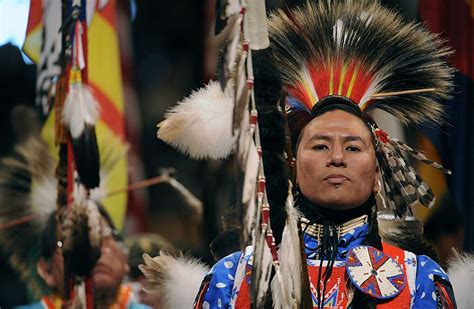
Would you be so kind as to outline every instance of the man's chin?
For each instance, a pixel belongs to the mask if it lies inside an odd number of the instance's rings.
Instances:
[[[95,289],[98,293],[105,291],[107,295],[108,293],[117,290],[120,285],[120,283],[109,274],[105,272],[94,272],[93,277]],[[115,294],[116,292],[112,293],[110,294]]]
[[[320,194],[326,198],[320,200],[315,204],[317,204],[326,208],[336,210],[345,210],[353,208],[360,206],[361,203],[349,199],[347,198],[351,196],[349,192],[343,192],[346,190],[340,190],[340,192],[332,192],[325,195]]]

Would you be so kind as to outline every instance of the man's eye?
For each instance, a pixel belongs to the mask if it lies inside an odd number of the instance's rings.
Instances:
[[[359,152],[360,150],[360,148],[355,146],[350,146],[346,147],[346,150],[350,152]]]
[[[320,145],[316,145],[312,147],[312,149],[318,151],[327,150],[328,148],[327,146],[323,144],[318,144]]]

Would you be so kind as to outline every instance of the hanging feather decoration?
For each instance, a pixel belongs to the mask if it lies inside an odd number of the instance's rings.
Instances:
[[[81,182],[88,188],[95,188],[99,186],[100,182],[100,177],[99,173],[100,167],[100,157],[95,128],[95,124],[99,117],[99,110],[98,105],[89,88],[81,83],[77,83],[70,86],[69,92],[66,98],[63,114],[63,120],[65,125],[69,126],[76,167]]]
[[[86,69],[86,56],[83,47],[83,37],[86,36],[86,29],[84,29],[80,20],[75,22],[72,61],[72,66],[70,74],[69,90],[65,100],[62,121],[65,126],[69,129],[74,155],[75,164],[81,183],[90,189],[97,187],[100,183],[100,158],[95,129],[95,125],[100,115],[99,105],[87,84],[87,80],[84,80],[85,73],[81,71]],[[80,3],[76,10],[81,10]]]
[[[438,163],[427,158],[425,154],[420,151],[415,150],[406,144],[402,142],[395,138],[391,137],[387,135],[388,140],[392,143],[394,144],[400,149],[406,152],[411,156],[416,159],[439,170],[444,173],[448,175],[451,175],[451,171],[445,168],[441,165]]]
[[[275,277],[272,282],[272,295],[274,308],[296,308],[301,302],[302,280],[301,281],[302,270],[302,259],[307,258],[301,255],[298,227],[298,223],[301,215],[294,206],[291,186],[288,191],[288,196],[285,209],[287,214],[286,223],[283,232],[281,244],[278,252],[280,264],[280,270],[279,274],[281,278]]]
[[[87,198],[86,191],[80,184],[75,190],[74,204],[71,207],[63,208],[63,213],[61,214],[64,219],[65,224],[61,225],[61,239],[64,239],[62,249],[64,258],[67,262],[65,271],[78,277],[83,278],[90,274],[101,254],[101,224],[100,220],[101,216],[95,203]]]
[[[229,36],[229,43],[225,46],[222,59],[219,64],[218,69],[219,81],[222,92],[228,87],[227,83],[232,77],[234,70],[234,66],[239,62],[239,58],[241,54],[239,48],[242,42],[241,31],[243,27],[243,18],[246,10],[244,6],[241,5],[239,0],[226,0],[225,15],[226,19],[229,19],[233,16],[238,15],[237,20],[233,24]]]
[[[225,158],[231,154],[235,146],[236,136],[233,136],[231,126],[232,121],[233,99],[233,95],[226,92],[222,92],[217,82],[210,82],[206,87],[192,94],[187,98],[180,102],[166,114],[165,120],[157,125],[158,128],[157,137],[170,144],[191,157],[197,159],[202,159],[206,158],[213,159]]]
[[[406,149],[409,146],[403,146],[395,139],[391,138],[383,131],[377,128],[373,130],[378,143],[377,147],[379,150],[377,153],[378,160],[382,173],[384,188],[387,198],[388,206],[400,219],[407,214],[412,214],[411,207],[419,201],[424,206],[430,208],[434,205],[435,199],[434,194],[429,186],[416,172],[408,163],[401,151]],[[439,166],[442,170],[446,170],[438,164],[433,162],[432,165]],[[413,154],[416,151],[412,150]],[[418,156],[421,158],[422,154]]]

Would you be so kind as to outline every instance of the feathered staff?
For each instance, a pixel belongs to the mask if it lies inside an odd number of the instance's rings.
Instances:
[[[302,265],[293,260],[302,258],[294,254],[285,254],[285,274],[280,274],[276,243],[281,243],[283,227],[286,221],[285,207],[288,189],[288,178],[285,160],[285,121],[282,111],[282,93],[280,76],[273,62],[267,33],[265,5],[263,1],[252,1],[241,7],[230,1],[228,7],[239,13],[239,17],[235,25],[233,38],[225,50],[220,72],[221,85],[226,87],[220,93],[217,84],[211,84],[180,103],[167,114],[165,120],[159,124],[158,137],[196,158],[223,158],[236,150],[238,160],[244,172],[242,204],[242,241],[244,245],[251,244],[254,249],[251,295],[253,307],[262,307],[267,300],[272,267],[275,269],[275,284],[280,291],[286,292],[282,285],[282,277],[293,276],[293,265]],[[287,227],[285,242],[289,246],[299,243],[297,230],[289,231],[290,228],[297,228],[295,224]],[[237,270],[235,285],[239,290],[244,278],[239,273],[245,273],[245,262]],[[232,84],[227,83],[229,72],[233,72]],[[220,121],[209,122],[205,120],[212,116]],[[282,306],[292,302],[286,299],[281,301]],[[298,293],[288,292],[292,297]],[[285,252],[292,252],[289,247]]]
[[[93,307],[92,286],[92,281],[89,275],[100,255],[100,215],[95,205],[89,198],[91,189],[99,186],[100,179],[99,174],[100,160],[95,131],[95,123],[99,116],[98,105],[90,91],[87,85],[87,43],[86,0],[73,0],[63,2],[66,14],[63,14],[63,25],[62,29],[64,44],[63,56],[65,61],[62,74],[59,79],[55,101],[56,123],[56,140],[59,145],[60,152],[57,171],[58,183],[57,213],[58,231],[58,238],[62,243],[62,250],[65,262],[64,273],[65,291],[71,291],[69,298],[81,293],[73,293],[74,284],[76,276],[81,282],[85,279],[85,293],[86,301],[78,300],[83,303],[89,308]],[[74,175],[77,170],[79,180],[76,184]]]
[[[281,279],[275,238],[271,224],[279,221],[276,236],[278,243],[281,239],[281,231],[285,216],[284,209],[288,182],[283,158],[285,138],[284,126],[280,125],[284,120],[278,105],[281,97],[281,88],[278,75],[271,62],[267,51],[269,44],[264,1],[253,1],[243,4],[240,13],[242,17],[241,35],[243,39],[240,43],[240,55],[235,64],[224,56],[223,67],[234,66],[234,107],[232,121],[232,130],[240,135],[237,145],[238,160],[245,171],[242,202],[242,244],[252,243],[253,250],[252,278],[250,292],[252,307],[261,308],[268,300],[269,284],[273,265],[276,272],[276,281],[281,285]],[[240,262],[236,274],[245,273],[246,264]],[[238,289],[242,287],[243,276],[237,276],[235,283]],[[231,42],[226,50],[226,54],[237,48]],[[266,182],[266,176],[270,176],[271,182]],[[254,59],[254,53],[258,54]]]

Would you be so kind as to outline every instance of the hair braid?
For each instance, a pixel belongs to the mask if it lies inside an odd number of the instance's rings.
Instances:
[[[371,209],[369,214],[369,230],[367,236],[362,244],[374,247],[382,251],[382,243],[381,238],[378,232],[377,211],[377,207],[375,204]],[[377,303],[377,299],[373,298],[356,288],[355,287],[353,300],[349,307],[352,309],[369,309],[376,308]]]

